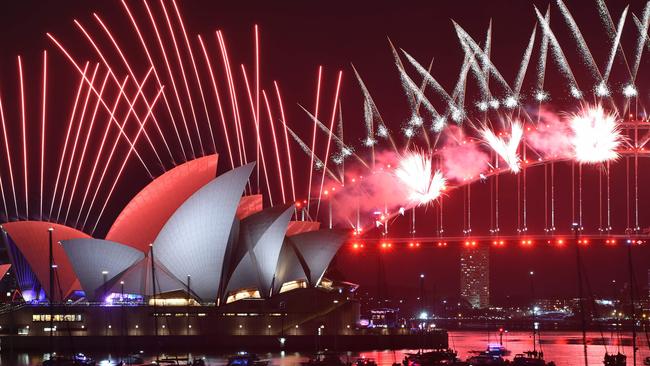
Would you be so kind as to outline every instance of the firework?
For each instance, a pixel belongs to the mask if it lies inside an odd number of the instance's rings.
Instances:
[[[418,205],[426,205],[438,198],[446,186],[446,181],[441,172],[436,169],[435,173],[432,169],[432,160],[431,156],[421,153],[412,152],[408,154],[400,160],[397,168],[394,173],[399,180],[409,190],[408,199]]]
[[[570,120],[570,127],[573,134],[572,141],[576,161],[583,164],[589,164],[600,163],[616,159],[618,156],[617,148],[622,144],[623,138],[615,115],[609,114],[599,105],[598,106],[585,108],[579,113],[572,116]]]
[[[481,130],[480,133],[485,143],[493,149],[506,163],[513,173],[517,173],[520,171],[519,160],[520,160],[517,151],[519,144],[523,136],[523,128],[519,122],[515,122],[511,124],[511,131],[510,136],[507,140],[502,137],[498,137],[493,131],[486,127]]]

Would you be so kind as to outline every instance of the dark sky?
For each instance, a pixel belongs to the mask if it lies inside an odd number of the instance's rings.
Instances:
[[[530,33],[536,21],[533,4],[545,10],[549,1],[496,0],[492,1],[338,1],[224,2],[188,0],[179,2],[189,34],[203,34],[216,60],[218,54],[214,34],[215,29],[223,29],[234,66],[244,63],[252,71],[253,25],[260,25],[262,44],[262,86],[271,92],[274,79],[279,82],[287,110],[288,123],[303,137],[309,136],[310,121],[297,106],[297,102],[313,109],[317,67],[324,66],[323,113],[329,115],[337,70],[344,71],[341,99],[348,141],[357,141],[364,136],[361,93],[352,73],[351,63],[360,71],[385,120],[396,132],[409,116],[409,110],[390,51],[387,38],[426,65],[433,58],[433,73],[448,90],[452,88],[462,61],[462,54],[450,19],[455,20],[482,44],[489,21],[493,21],[492,59],[509,83],[513,80]],[[13,161],[18,165],[21,152],[16,71],[16,54],[24,55],[28,103],[29,161],[38,161],[39,91],[41,50],[48,49],[50,66],[48,147],[46,157],[46,191],[51,191],[71,104],[78,79],[74,71],[44,34],[50,31],[81,60],[97,61],[95,55],[73,23],[76,18],[96,34],[102,34],[91,16],[95,11],[106,21],[117,36],[139,76],[148,70],[146,60],[119,1],[5,1],[0,12],[0,85],[9,125]],[[524,274],[533,269],[539,272],[540,296],[571,296],[575,290],[569,278],[574,275],[572,251],[551,249],[521,250],[514,245],[492,256],[492,276],[494,301],[503,301],[508,295],[524,297],[528,287]],[[417,274],[424,272],[435,274],[438,291],[448,296],[455,295],[458,285],[458,249],[450,249],[446,252],[429,249],[422,255],[392,253],[386,264],[390,287],[415,291]],[[591,248],[586,259],[594,290],[602,295],[611,289],[611,280],[626,282],[625,252],[623,248]],[[585,36],[598,65],[602,68],[609,52],[607,37],[592,1],[570,1],[569,6]],[[132,157],[125,174],[97,230],[100,235],[130,198],[149,181],[137,161]],[[362,260],[343,250],[337,265],[350,279],[372,288],[376,283],[375,259]],[[553,2],[551,21],[579,82],[586,86],[591,82],[579,58],[569,32]],[[570,187],[566,189],[570,170],[567,166],[558,166],[558,227],[566,233],[570,223]],[[585,221],[593,230],[597,225],[598,169],[587,169],[585,173]],[[567,88],[550,60],[546,86],[553,96],[550,110],[571,111],[577,107],[564,97]],[[622,162],[614,167],[615,227],[619,232],[625,225],[625,166]],[[475,232],[485,232],[489,226],[487,184],[477,184],[475,189],[474,216]],[[543,187],[534,184],[530,194],[530,229],[539,232],[543,227]],[[447,205],[449,230],[462,228],[462,196],[452,194]],[[503,197],[504,212],[503,225],[511,230],[516,224],[515,199],[512,195]],[[638,249],[636,266],[639,286],[646,286],[645,274],[650,257],[646,249]],[[648,174],[640,174],[641,227],[647,227],[649,216],[643,211],[649,198],[643,189],[648,183]],[[627,81],[622,60],[617,57],[612,74],[612,88],[618,88]],[[633,54],[636,31],[629,18],[622,42],[628,55]],[[142,24],[148,24],[145,11],[139,1],[128,1]],[[150,151],[143,147],[144,155],[154,175],[163,173]],[[537,52],[535,50],[523,92],[530,94]],[[432,234],[431,216],[423,213],[418,231]],[[615,23],[625,4],[621,1],[608,1]],[[296,164],[302,172],[307,167],[305,157],[295,148]],[[220,171],[227,168],[223,140],[217,142],[221,158]],[[642,62],[639,82],[641,90],[647,75],[648,62]],[[38,189],[32,188],[29,195],[32,211],[37,207]],[[539,169],[528,174],[531,182],[541,182],[544,172]],[[640,16],[644,2],[630,2],[630,11]],[[504,178],[504,192],[515,190],[515,178]],[[306,193],[305,174],[297,174],[297,185]],[[37,176],[38,165],[30,165],[30,176]],[[642,160],[640,171],[648,170],[648,163]],[[170,159],[164,159],[167,170],[172,166]],[[2,160],[2,172],[6,175],[7,165]],[[158,1],[151,1],[152,8],[158,9]],[[192,38],[197,55],[196,38]]]

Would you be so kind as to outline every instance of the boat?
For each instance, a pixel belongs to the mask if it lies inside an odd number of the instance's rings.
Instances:
[[[261,360],[256,354],[247,352],[240,352],[235,355],[229,357],[228,360],[227,366],[266,366],[269,362],[266,360]]]
[[[356,360],[355,365],[358,366],[377,366],[377,365],[376,361],[372,358],[367,358],[363,357]]]
[[[457,352],[453,350],[449,349],[438,349],[430,351],[407,354],[406,358],[409,363],[413,365],[423,366],[438,365],[445,365],[452,364],[459,361],[457,357]]]
[[[605,353],[603,364],[606,366],[625,366],[626,364],[626,355],[623,354],[619,352],[617,354],[613,354]],[[644,360],[644,364],[646,364],[645,362]]]
[[[62,356],[55,355],[50,358],[42,363],[43,366],[95,366],[96,362],[92,359],[86,356],[82,353],[78,353],[70,357]]]
[[[521,354],[516,354],[511,363],[511,365],[516,366],[555,366],[555,362],[546,362],[543,357],[543,352],[533,351],[528,351]]]
[[[491,356],[509,356],[512,352],[506,348],[503,344],[489,344],[487,349],[484,353]]]
[[[342,361],[339,354],[335,352],[331,351],[324,351],[322,352],[318,352],[313,356],[306,362],[300,363],[304,366],[350,366],[350,362],[346,363]]]
[[[494,356],[485,353],[474,356],[467,359],[467,364],[471,366],[486,365],[490,365],[494,366],[501,365],[507,365],[506,361],[500,356]]]
[[[470,353],[476,354],[477,356],[488,355],[486,356],[500,357],[509,356],[511,353],[511,351],[501,344],[489,344],[487,348],[483,351],[470,351]]]

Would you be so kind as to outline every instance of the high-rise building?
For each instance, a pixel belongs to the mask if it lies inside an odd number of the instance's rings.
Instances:
[[[489,247],[472,242],[471,246],[463,247],[461,250],[460,262],[461,278],[461,296],[470,303],[473,308],[485,308],[489,306]]]

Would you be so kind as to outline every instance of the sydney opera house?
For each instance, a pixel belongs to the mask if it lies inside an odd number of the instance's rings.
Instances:
[[[253,167],[251,163],[216,176],[217,155],[210,155],[180,165],[157,178],[138,193],[120,213],[104,239],[94,238],[73,228],[48,222],[24,221],[6,223],[1,226],[3,248],[0,254],[2,285],[14,288],[6,294],[22,304],[0,313],[0,333],[27,338],[49,336],[130,336],[147,335],[170,336],[287,335],[342,334],[354,327],[358,319],[358,304],[354,299],[355,284],[328,279],[325,274],[332,259],[346,239],[346,233],[334,230],[321,230],[318,222],[292,221],[296,208],[292,204],[263,209],[262,195],[243,195]]]

